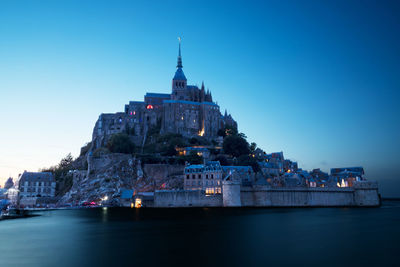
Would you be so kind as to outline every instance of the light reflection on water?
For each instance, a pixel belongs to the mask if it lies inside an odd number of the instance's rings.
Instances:
[[[368,265],[386,265],[397,261],[398,240],[400,240],[400,202],[385,202],[381,208],[341,208],[255,209],[218,209],[210,208],[188,209],[134,209],[108,208],[73,210],[64,210],[40,212],[41,216],[24,219],[0,221],[0,266],[101,266],[122,265],[137,265],[154,266],[176,264],[213,266],[218,265],[244,266],[287,265],[343,265],[347,266]]]

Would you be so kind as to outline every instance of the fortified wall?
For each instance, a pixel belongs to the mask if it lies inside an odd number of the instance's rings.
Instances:
[[[200,190],[162,190],[158,191],[155,191],[154,198],[154,207],[223,207],[222,194],[210,195],[206,195],[204,191]]]
[[[216,195],[206,195],[204,191],[199,190],[161,191],[156,191],[154,198],[154,206],[157,207],[322,207],[347,206],[352,207],[360,206],[370,207],[379,206],[380,202],[377,182],[365,181],[355,182],[353,187],[341,188],[331,188],[327,187],[315,188],[272,188],[268,186],[240,187],[240,184],[230,181],[223,181],[223,187],[222,194]]]

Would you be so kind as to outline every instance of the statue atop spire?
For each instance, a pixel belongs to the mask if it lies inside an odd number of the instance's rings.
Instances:
[[[178,59],[177,64],[177,68],[183,68],[182,64],[181,49],[181,37],[178,37],[179,45]]]

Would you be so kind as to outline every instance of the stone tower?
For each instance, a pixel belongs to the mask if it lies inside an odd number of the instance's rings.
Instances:
[[[240,207],[241,205],[241,185],[240,180],[236,172],[233,172],[228,175],[222,182],[222,188],[223,206],[226,207]]]

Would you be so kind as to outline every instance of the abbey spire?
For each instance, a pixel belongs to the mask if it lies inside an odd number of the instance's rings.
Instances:
[[[174,76],[172,83],[172,89],[174,94],[176,95],[176,90],[179,90],[186,89],[187,85],[187,80],[184,73],[182,69],[183,68],[182,64],[181,47],[181,39],[180,37],[178,38],[179,42],[178,58],[177,63],[177,69]]]
[[[179,48],[178,57],[177,64],[177,68],[183,68],[182,64],[181,49],[181,39],[182,38],[178,37],[179,43]]]

